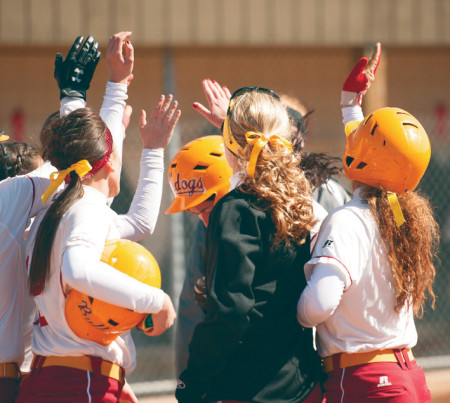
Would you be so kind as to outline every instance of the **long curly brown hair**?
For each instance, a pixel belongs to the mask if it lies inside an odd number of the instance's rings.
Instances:
[[[435,265],[439,243],[439,227],[435,219],[428,199],[416,192],[409,192],[397,196],[406,221],[398,228],[395,222],[392,211],[388,200],[386,191],[366,186],[362,191],[362,196],[369,204],[371,213],[375,217],[385,247],[387,251],[387,257],[392,268],[397,296],[395,308],[398,313],[408,299],[412,298],[414,315],[422,318],[424,305],[428,295],[431,299],[431,305],[433,309],[436,300],[432,287],[436,272]]]
[[[315,223],[313,213],[311,187],[299,165],[299,157],[287,148],[281,148],[268,142],[258,156],[254,179],[247,174],[243,177],[244,183],[242,188],[245,192],[257,194],[260,199],[258,207],[269,211],[276,230],[274,237],[274,246],[282,242],[288,245],[292,242],[300,245],[304,243],[308,234]],[[244,172],[247,172],[248,163],[253,146],[246,143],[245,134],[250,131],[260,133],[268,138],[275,134],[283,138],[290,138],[290,127],[289,118],[285,107],[278,99],[265,93],[255,91],[251,91],[236,97],[232,115],[230,119],[230,128],[236,141],[244,148],[239,160]]]

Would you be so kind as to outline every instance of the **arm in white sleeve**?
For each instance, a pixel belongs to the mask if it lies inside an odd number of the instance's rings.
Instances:
[[[122,160],[122,154],[123,142],[125,135],[125,131],[122,122],[124,109],[126,105],[127,95],[127,85],[113,82],[107,82],[103,103],[99,115],[105,123],[110,131],[113,138],[113,142],[120,157]],[[65,116],[77,109],[86,107],[86,102],[80,98],[74,98],[66,97],[61,99],[60,108],[60,116]]]
[[[98,252],[94,249],[84,245],[75,245],[67,248],[63,256],[61,271],[64,282],[72,288],[102,301],[126,308],[141,313],[156,313],[160,311],[163,304],[164,292],[157,288],[149,286],[129,276],[98,260]]]
[[[364,120],[364,116],[362,110],[362,108],[358,105],[352,105],[354,106],[350,106],[341,108],[342,115],[343,119],[343,123],[344,125],[352,121],[360,121]]]
[[[345,279],[343,275],[336,267],[319,263],[315,266],[310,279],[300,297],[297,307],[297,318],[300,324],[305,327],[313,327],[323,322],[331,316],[339,304],[344,291],[345,283]]]
[[[110,131],[113,138],[114,146],[121,160],[122,160],[122,154],[123,142],[125,135],[125,131],[122,122],[124,110],[128,96],[127,95],[127,85],[108,81],[106,85],[106,89],[102,106],[100,110],[100,116],[107,126]]]
[[[155,228],[160,208],[163,187],[164,165],[164,157],[163,150],[159,150],[143,149],[141,160],[140,175],[138,185],[129,210],[126,215],[118,215],[116,219],[116,225],[119,230],[121,238],[137,241],[141,240],[152,234]]]
[[[81,98],[80,98],[65,97],[61,99],[60,104],[60,117],[63,117],[78,109],[87,107],[86,106],[86,101]]]

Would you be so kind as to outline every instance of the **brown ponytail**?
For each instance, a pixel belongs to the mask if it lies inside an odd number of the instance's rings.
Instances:
[[[51,124],[51,129],[47,131],[48,138],[47,149],[49,159],[56,169],[63,170],[83,159],[87,159],[92,165],[104,157],[106,150],[106,126],[98,115],[93,110],[86,108],[77,110]],[[29,281],[29,290],[31,295],[38,295],[43,290],[50,271],[50,263],[52,246],[54,241],[60,220],[73,203],[83,196],[83,191],[81,179],[73,170],[70,174],[70,182],[66,188],[54,201],[47,211],[38,229],[30,266]]]

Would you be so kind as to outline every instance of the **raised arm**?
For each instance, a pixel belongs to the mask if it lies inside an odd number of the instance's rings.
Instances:
[[[341,105],[343,117],[343,123],[345,124],[351,121],[359,121],[363,120],[363,115],[361,107],[362,98],[374,81],[376,72],[381,59],[381,42],[376,42],[373,52],[369,60],[367,57],[361,58],[355,65],[343,84],[341,95]]]
[[[203,116],[211,123],[215,126],[220,129],[226,117],[230,99],[232,95],[226,86],[222,86],[216,81],[208,79],[204,79],[202,82],[202,88],[208,103],[208,108],[197,102],[193,102],[193,108]]]
[[[134,49],[129,39],[131,36],[131,31],[117,33],[110,38],[106,52],[106,58],[110,75],[107,85],[103,103],[100,111],[100,115],[102,119],[108,127],[112,134],[114,145],[120,158],[122,158],[122,150],[125,133],[123,122],[127,96],[127,89],[133,79],[134,55]]]
[[[88,36],[84,42],[83,36],[78,36],[72,45],[64,61],[62,54],[56,53],[55,60],[54,76],[59,86],[61,103],[60,110],[60,116],[65,116],[75,110],[86,106],[86,92],[89,88],[94,73],[101,56],[101,54],[98,50],[98,44],[92,36]]]
[[[181,111],[177,109],[178,102],[173,100],[172,94],[166,97],[162,95],[155,106],[148,121],[146,113],[143,109],[140,116],[140,134],[143,145],[140,174],[138,185],[128,213],[117,217],[117,223],[121,237],[135,241],[139,241],[153,233],[159,212],[162,194],[164,171],[164,150],[169,143],[177,123],[181,115]]]

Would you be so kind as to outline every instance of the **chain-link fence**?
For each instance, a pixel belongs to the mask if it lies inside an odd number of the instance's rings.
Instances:
[[[141,107],[150,112],[160,93],[174,92],[183,113],[171,146],[166,152],[165,162],[166,167],[178,148],[197,137],[219,132],[192,109],[193,101],[205,102],[201,87],[202,79],[209,77],[233,90],[246,85],[258,85],[298,97],[314,112],[311,116],[311,125],[306,144],[306,151],[326,153],[341,157],[345,142],[339,107],[339,96],[342,83],[354,63],[363,53],[363,49],[335,48],[201,48],[152,49],[136,47],[135,77],[129,91],[129,102],[137,112]],[[377,91],[383,93],[378,104],[402,107],[416,116],[422,123],[430,136],[432,147],[432,160],[420,186],[421,190],[430,196],[441,230],[440,261],[434,288],[437,298],[435,311],[426,308],[423,319],[416,321],[420,339],[414,353],[419,358],[431,357],[429,366],[438,365],[438,357],[450,356],[448,337],[450,330],[450,271],[447,262],[450,257],[450,185],[448,179],[450,172],[450,125],[447,109],[450,104],[450,75],[448,70],[450,55],[447,48],[383,49],[384,76],[377,72],[377,80],[367,96]],[[176,302],[183,278],[183,263],[188,260],[195,227],[198,219],[186,213],[168,216],[163,213],[172,198],[165,180],[161,210],[154,236],[142,242],[155,256],[162,270],[163,287]],[[127,378],[130,382],[174,380],[174,332],[173,328],[161,336],[153,338],[133,330],[137,353],[137,369]],[[4,53],[1,60],[10,70],[26,64],[39,68],[44,78],[43,83],[26,82],[27,93],[40,95],[22,103],[28,114],[30,132],[38,132],[44,119],[57,106],[55,96],[39,88],[55,88],[46,60],[27,54],[27,63],[20,58]],[[141,145],[135,111],[124,144],[124,159],[120,194],[114,201],[113,208],[122,214],[127,211],[137,183]],[[88,101],[98,107],[104,87],[99,77],[107,67],[99,66],[100,70],[90,91]],[[15,89],[6,85],[1,90],[5,99],[14,99]],[[9,129],[4,109],[0,121],[4,128]],[[47,55],[50,61],[56,52],[48,48]],[[20,79],[26,78],[28,74],[21,74]]]

